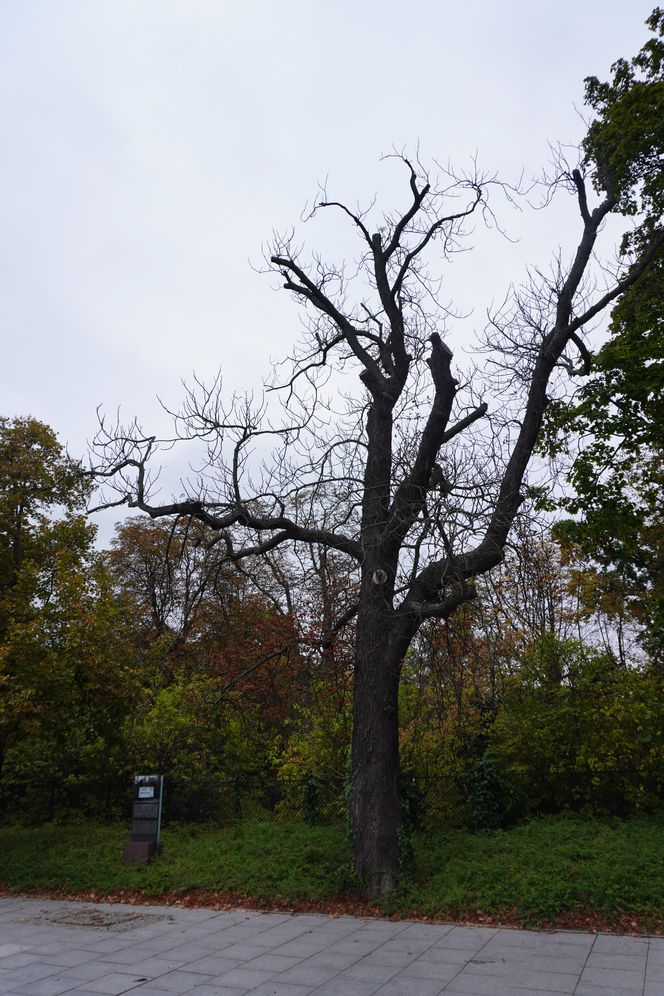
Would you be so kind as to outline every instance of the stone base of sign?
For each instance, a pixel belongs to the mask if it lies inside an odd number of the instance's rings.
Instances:
[[[124,864],[131,864],[143,862],[148,862],[158,854],[158,846],[156,841],[141,841],[129,840],[124,846],[123,860]]]

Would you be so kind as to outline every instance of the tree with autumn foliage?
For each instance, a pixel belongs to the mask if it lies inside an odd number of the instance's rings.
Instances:
[[[31,418],[1,419],[0,431],[0,797],[19,809],[37,799],[39,809],[46,798],[51,815],[56,795],[61,806],[76,796],[81,784],[106,786],[118,761],[120,732],[135,691],[132,653],[124,606],[119,605],[93,546],[95,528],[88,523],[83,512],[88,488],[78,463],[69,457],[49,427]]]
[[[162,771],[170,780],[173,813],[183,818],[221,818],[235,812],[227,790],[229,784],[236,784],[243,795],[250,791],[252,781],[266,782],[272,756],[286,717],[305,694],[306,679],[293,616],[286,600],[275,597],[269,583],[275,576],[249,578],[229,563],[207,529],[195,522],[179,520],[172,524],[142,516],[119,522],[105,558],[117,594],[130,606],[128,621],[132,631],[141,685],[141,703],[127,731],[128,754],[135,768]]]

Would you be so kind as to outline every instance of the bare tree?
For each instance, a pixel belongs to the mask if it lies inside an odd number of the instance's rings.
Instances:
[[[441,170],[442,183],[431,178],[420,164],[403,158],[409,181],[409,205],[403,212],[383,214],[379,228],[370,222],[373,205],[365,212],[322,197],[313,211],[341,210],[357,232],[363,252],[352,272],[317,257],[305,262],[292,237],[275,239],[266,261],[304,311],[304,338],[270,384],[264,400],[223,399],[219,379],[210,389],[198,381],[188,390],[182,410],[174,414],[177,438],[203,440],[207,451],[198,476],[181,498],[161,504],[153,500],[150,476],[159,442],[135,425],[124,431],[101,422],[94,471],[113,490],[102,502],[140,509],[153,517],[180,516],[203,522],[230,561],[240,562],[299,542],[328,548],[352,562],[359,577],[359,598],[331,628],[356,618],[351,807],[355,869],[370,898],[393,889],[399,870],[399,786],[398,689],[403,658],[424,619],[444,619],[475,595],[472,581],[499,563],[523,496],[524,484],[551,392],[563,373],[576,373],[576,355],[589,366],[581,330],[640,276],[662,242],[659,230],[642,256],[627,261],[594,296],[588,280],[597,234],[617,202],[608,172],[594,179],[604,193],[596,208],[589,205],[586,181],[580,170],[562,167],[554,184],[577,198],[581,235],[570,263],[560,256],[551,277],[535,273],[493,320],[490,341],[500,377],[508,375],[512,404],[491,415],[477,392],[488,389],[476,371],[460,382],[452,371],[452,354],[442,337],[452,312],[440,305],[440,286],[425,260],[434,246],[445,260],[463,247],[472,217],[494,221],[488,199],[491,190],[509,191],[477,172],[457,176]]]

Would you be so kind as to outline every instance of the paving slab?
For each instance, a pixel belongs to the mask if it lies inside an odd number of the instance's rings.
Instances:
[[[148,996],[307,996],[465,996],[555,996],[664,996],[664,939],[559,931],[544,932],[360,918],[166,907],[82,903],[13,897],[0,900],[0,993],[9,996],[54,996],[67,993],[77,996],[120,996],[123,992]]]

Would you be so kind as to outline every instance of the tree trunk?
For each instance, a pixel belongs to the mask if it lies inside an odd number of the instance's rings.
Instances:
[[[390,585],[377,583],[367,576],[363,582],[368,597],[361,601],[363,609],[358,617],[353,699],[352,782],[350,809],[353,831],[353,850],[355,873],[364,886],[367,898],[371,900],[391,891],[396,885],[399,868],[399,831],[400,826],[398,692],[401,661],[391,638],[394,622],[388,600],[391,596]]]

